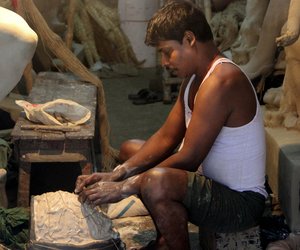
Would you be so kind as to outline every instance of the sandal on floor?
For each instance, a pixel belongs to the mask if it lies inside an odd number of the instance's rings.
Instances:
[[[155,92],[148,90],[148,95],[142,98],[141,98],[134,100],[133,99],[133,104],[137,105],[141,105],[153,103],[162,101],[163,98],[162,93],[156,92]]]
[[[149,94],[149,89],[144,88],[144,89],[139,90],[136,94],[129,94],[128,97],[129,100],[135,100],[139,99],[144,98]]]

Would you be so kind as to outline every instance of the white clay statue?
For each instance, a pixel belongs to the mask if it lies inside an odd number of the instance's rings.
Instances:
[[[0,55],[1,53],[0,62],[0,74],[1,78],[0,83],[0,101],[14,88],[21,78],[24,70],[26,66],[30,61],[34,54],[37,44],[38,38],[36,33],[31,29],[23,18],[14,12],[0,6]]]

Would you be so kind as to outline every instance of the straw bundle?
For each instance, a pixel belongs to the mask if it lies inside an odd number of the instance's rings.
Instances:
[[[101,80],[91,73],[75,56],[66,46],[60,37],[51,30],[42,16],[36,7],[32,0],[23,0],[19,1],[20,7],[24,13],[24,17],[27,21],[32,27],[38,35],[44,46],[48,48],[56,57],[62,60],[66,68],[72,72],[76,75],[81,79],[97,86],[98,94],[98,115],[100,131],[100,135],[102,159],[102,169],[106,171],[111,169],[115,166],[117,157],[117,153],[114,149],[110,147],[109,140],[109,127],[106,109],[105,98],[103,87]]]
[[[65,41],[67,48],[71,49],[72,45],[74,28],[74,16],[77,6],[76,0],[69,0],[68,12],[67,21],[67,32],[65,37]]]
[[[138,61],[133,50],[129,40],[121,28],[119,16],[116,8],[111,7],[100,0],[72,0],[76,2],[77,7],[74,14],[74,37],[83,45],[85,58],[88,66],[92,67],[96,62],[100,61],[100,54],[102,60],[109,63],[122,63],[126,64],[139,65],[143,63]],[[68,19],[69,17],[69,10],[68,12]]]
[[[0,0],[0,6],[11,10],[13,9],[12,1],[10,0]]]
[[[139,65],[144,62],[139,62],[136,57],[134,53],[130,43],[127,37],[122,30],[120,26],[120,22],[118,14],[116,9],[112,9],[102,2],[98,0],[84,0],[84,7],[89,15],[93,21],[97,26],[98,31],[101,35],[101,37],[97,37],[101,40],[97,42],[101,43],[103,40],[107,40],[110,45],[115,49],[118,55],[118,59],[121,63]],[[108,44],[104,42],[102,45]]]
[[[212,4],[211,0],[194,0],[195,5],[199,7],[203,11],[208,22],[210,22],[210,21],[212,17]]]
[[[120,35],[120,31],[119,27],[104,15],[99,13],[92,2],[88,2],[85,6],[87,11],[91,17],[103,31],[103,36],[114,44],[124,62],[125,63],[129,63],[128,56],[126,52],[126,47],[127,45],[123,43],[123,39],[121,33]],[[103,12],[105,13],[105,8]]]
[[[82,1],[81,0],[77,0],[78,10],[75,14],[74,19],[74,31],[75,35],[80,42],[84,47],[84,49],[85,57],[89,66],[92,67],[96,62],[100,61],[100,57],[97,50],[95,42],[94,32],[89,15]]]

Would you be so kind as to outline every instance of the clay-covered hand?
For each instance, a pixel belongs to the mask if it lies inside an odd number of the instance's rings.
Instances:
[[[298,0],[290,0],[289,7],[288,15],[287,19],[286,26],[283,30],[284,30],[281,36],[276,39],[276,42],[278,46],[288,46],[292,44],[296,41],[298,40],[300,32],[300,1]]]
[[[281,36],[276,38],[277,47],[278,46],[288,46],[292,44],[296,41],[298,40],[299,36],[299,30],[297,29],[295,30],[288,30]]]
[[[112,173],[108,172],[108,173],[101,172],[97,172],[90,175],[82,175],[78,176],[76,181],[74,193],[78,194],[83,191],[86,187],[94,184],[100,181],[111,181],[112,179]]]
[[[79,201],[82,203],[86,202],[94,206],[100,205],[102,204],[113,203],[117,202],[121,200],[125,197],[122,190],[123,188],[123,182],[106,182],[100,181],[86,188],[81,192],[79,194]]]

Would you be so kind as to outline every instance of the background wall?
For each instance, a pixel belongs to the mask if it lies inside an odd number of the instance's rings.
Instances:
[[[118,7],[120,15],[121,22],[121,26],[124,31],[128,37],[132,45],[134,51],[139,61],[146,60],[142,67],[146,68],[149,67],[155,67],[157,63],[156,54],[156,48],[145,46],[144,42],[146,31],[147,23],[154,13],[160,6],[160,0],[120,0],[118,3]]]

